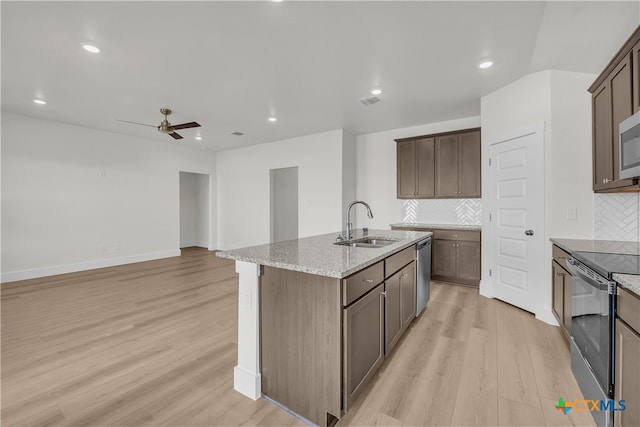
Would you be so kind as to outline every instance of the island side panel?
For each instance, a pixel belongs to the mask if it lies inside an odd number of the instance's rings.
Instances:
[[[341,413],[341,303],[340,280],[311,274],[268,267],[264,267],[261,279],[261,369],[263,394],[322,427],[327,424],[327,413],[339,418]]]

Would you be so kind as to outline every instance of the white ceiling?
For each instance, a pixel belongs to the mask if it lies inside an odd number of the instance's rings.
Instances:
[[[160,107],[173,108],[172,123],[198,121],[203,128],[179,131],[185,138],[178,143],[216,151],[341,128],[359,134],[429,123],[480,114],[480,97],[529,73],[549,68],[598,74],[640,22],[639,1],[566,2],[478,1],[300,2],[231,2],[53,2],[1,2],[2,110],[166,142],[173,140],[151,128],[119,122],[115,119],[154,124],[161,122]],[[382,88],[381,103],[365,107],[359,102],[374,87]],[[89,54],[80,47],[86,41],[101,47],[101,54]],[[496,64],[488,70],[477,69],[478,62],[489,56]],[[48,102],[44,107],[31,101],[39,96]],[[271,114],[278,116],[277,124],[266,121]],[[246,133],[241,137],[229,135],[236,130]],[[193,140],[198,133],[204,141]]]

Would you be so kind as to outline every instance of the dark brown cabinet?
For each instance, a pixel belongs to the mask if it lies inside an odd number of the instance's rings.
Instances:
[[[615,401],[625,400],[626,411],[619,411],[614,414],[614,424],[619,427],[632,426],[640,426],[640,420],[640,371],[640,299],[637,295],[619,287],[618,292],[618,306],[616,324],[615,377]]]
[[[413,261],[395,273],[385,280],[385,355],[388,355],[393,349],[415,316],[415,298],[416,294],[415,271],[415,261]]]
[[[397,144],[397,198],[404,199],[439,198],[464,198],[481,197],[481,188],[480,163],[481,152],[480,131],[478,128],[395,140]]]
[[[383,295],[384,285],[380,284],[361,299],[350,306],[344,309],[343,320],[344,334],[344,371],[344,409],[349,408],[355,398],[359,395],[363,388],[370,380],[384,360],[385,354],[384,338],[385,326],[384,300]]]
[[[472,198],[481,196],[480,160],[481,148],[480,131],[474,131],[442,136],[435,138],[435,198]]]
[[[480,280],[481,262],[481,238],[480,231],[460,230],[434,230],[432,249],[432,277],[437,280],[449,281],[449,282],[473,285],[478,285]]]
[[[434,173],[433,169],[434,153],[434,138],[424,138],[422,139],[400,141],[397,145],[397,197],[406,199],[429,198],[434,198]]]
[[[640,109],[640,80],[638,67],[638,55],[640,47],[640,26],[619,52],[611,63],[588,90],[592,93],[592,127],[593,149],[593,191],[598,192],[610,192],[634,190],[640,188],[637,180],[619,179],[619,124]]]
[[[552,250],[553,259],[552,260],[552,311],[560,326],[561,332],[566,344],[569,345],[569,338],[571,334],[571,274],[568,269],[567,260],[571,255],[556,245],[553,245]]]

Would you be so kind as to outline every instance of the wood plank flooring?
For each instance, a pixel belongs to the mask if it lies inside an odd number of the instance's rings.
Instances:
[[[233,368],[237,360],[237,279],[233,262],[217,258],[212,252],[196,248],[183,250],[181,257],[11,283],[1,285],[2,346],[1,351],[1,422],[3,426],[168,426],[303,425],[300,421],[263,399],[255,402],[233,391]],[[589,413],[570,412],[567,417],[553,407],[558,398],[577,399],[582,397],[570,371],[569,354],[557,329],[538,321],[529,314],[501,302],[480,297],[474,288],[438,283],[432,285],[432,298],[426,311],[413,324],[351,411],[341,419],[338,426],[359,425],[399,426],[404,425],[594,425]]]

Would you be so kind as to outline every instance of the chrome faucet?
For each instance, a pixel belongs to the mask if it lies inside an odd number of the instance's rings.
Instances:
[[[351,202],[347,209],[347,215],[346,234],[345,239],[349,241],[352,237],[352,224],[350,220],[350,212],[352,207],[356,204],[360,204],[364,205],[367,209],[367,214],[370,219],[372,219],[373,215],[370,207],[366,202],[362,201],[355,201]]]

